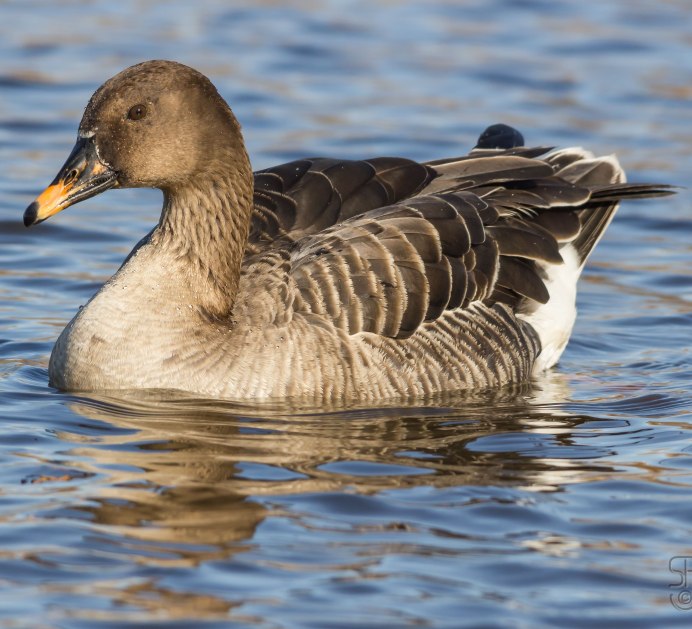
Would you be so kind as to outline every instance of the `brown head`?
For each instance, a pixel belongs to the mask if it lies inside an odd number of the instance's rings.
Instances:
[[[110,187],[153,187],[169,191],[195,184],[200,178],[215,175],[217,171],[239,169],[250,173],[239,125],[230,109],[209,80],[194,69],[172,61],[147,61],[126,69],[104,83],[91,98],[80,123],[78,140],[68,159],[52,183],[26,210],[23,220],[27,226],[37,223],[77,202],[95,195]]]

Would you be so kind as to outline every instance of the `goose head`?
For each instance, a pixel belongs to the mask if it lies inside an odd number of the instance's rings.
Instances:
[[[154,187],[169,193],[190,186],[199,186],[204,179],[223,169],[232,171],[234,162],[242,168],[247,162],[239,124],[228,106],[208,78],[190,67],[172,61],[148,61],[125,69],[102,85],[90,99],[81,121],[75,146],[54,180],[24,212],[25,226],[34,225],[76,203],[114,187]]]

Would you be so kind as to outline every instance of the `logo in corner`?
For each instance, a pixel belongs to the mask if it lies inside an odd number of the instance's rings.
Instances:
[[[692,556],[674,556],[669,561],[669,570],[672,574],[677,575],[675,582],[668,584],[671,590],[670,599],[672,605],[677,609],[683,611],[687,611],[692,610],[692,590],[690,587],[692,579]]]

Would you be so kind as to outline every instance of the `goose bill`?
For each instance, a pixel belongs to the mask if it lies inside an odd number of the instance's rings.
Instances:
[[[117,184],[117,174],[99,160],[93,141],[89,138],[80,138],[77,142],[69,157],[51,184],[26,209],[24,215],[24,223],[27,227],[41,222],[53,215],[78,202],[91,197]]]

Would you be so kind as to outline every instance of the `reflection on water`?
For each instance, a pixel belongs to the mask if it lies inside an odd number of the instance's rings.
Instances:
[[[550,490],[551,462],[545,463],[553,439],[565,458],[569,456],[570,432],[589,419],[525,403],[533,387],[527,386],[472,397],[450,395],[410,407],[357,408],[327,412],[322,409],[271,404],[248,406],[182,398],[163,401],[139,394],[137,403],[109,398],[76,398],[68,405],[75,414],[119,428],[118,432],[100,437],[94,447],[87,442],[69,450],[70,457],[85,458],[90,464],[77,466],[81,473],[96,474],[105,467],[120,499],[145,495],[146,510],[159,503],[163,510],[170,506],[177,512],[194,495],[203,497],[199,509],[214,508],[215,501],[205,502],[209,496],[220,493],[224,503],[231,496],[264,496],[352,489],[362,494],[389,488],[472,484],[526,486]],[[154,519],[162,526],[177,519],[166,516]],[[58,436],[70,442],[74,436],[62,431]],[[165,488],[175,486],[174,498]],[[160,488],[152,498],[152,487]]]
[[[71,147],[81,111],[96,86],[125,66],[148,58],[173,58],[209,73],[241,120],[256,169],[311,153],[355,158],[382,153],[428,159],[465,152],[486,125],[502,121],[519,127],[531,144],[583,145],[600,153],[617,152],[632,180],[668,182],[692,187],[690,4],[687,0],[529,1],[296,0],[288,3],[209,0],[190,2],[27,1],[2,3],[0,50],[0,466],[0,627],[320,627],[478,627],[689,626],[690,616],[670,603],[685,598],[668,566],[671,557],[692,556],[692,441],[690,432],[692,296],[690,194],[623,206],[581,279],[576,330],[557,371],[523,388],[362,408],[323,408],[201,400],[159,392],[77,396],[48,388],[46,362],[54,340],[76,309],[103,283],[157,218],[161,193],[141,190],[114,191],[72,208],[34,230],[23,229],[21,211],[49,181]]]
[[[56,522],[58,530],[80,523],[85,535],[68,549],[42,534],[30,548],[7,555],[4,562],[60,567],[61,577],[47,591],[89,600],[75,616],[86,619],[134,620],[164,611],[169,618],[232,618],[239,622],[253,622],[245,596],[210,595],[204,565],[241,580],[275,581],[277,572],[309,589],[310,575],[357,573],[364,579],[389,577],[369,573],[381,567],[383,557],[460,556],[489,541],[550,556],[567,556],[580,550],[580,542],[570,536],[542,529],[550,519],[532,511],[539,495],[563,492],[566,485],[616,479],[616,469],[607,463],[608,449],[583,438],[605,428],[627,427],[617,422],[562,411],[557,403],[570,393],[565,377],[553,372],[534,385],[468,396],[452,396],[405,407],[325,409],[269,404],[253,406],[145,392],[107,396],[60,396],[76,420],[53,433],[52,460],[31,454],[33,473],[20,479],[32,496],[19,521],[39,532]],[[458,586],[456,574],[418,575],[420,586],[432,593]],[[504,512],[506,518],[529,528],[514,541],[494,523],[492,533],[482,526]],[[274,544],[268,536],[282,547],[275,558],[249,564],[258,544]],[[361,537],[374,543],[382,551],[367,550]],[[282,584],[278,597],[289,596],[293,589]],[[174,591],[162,584],[176,574]],[[271,605],[271,594],[265,602],[256,599],[252,605]],[[258,530],[269,519],[267,535]]]

